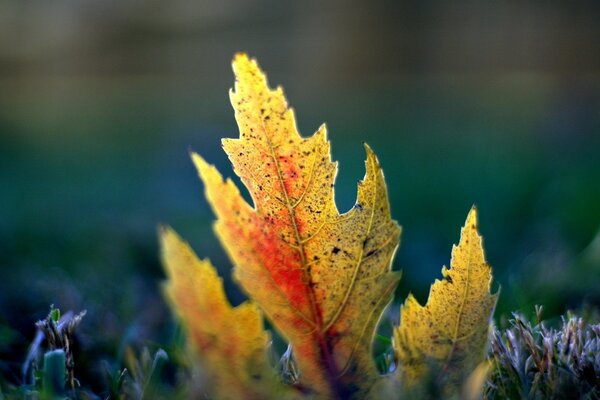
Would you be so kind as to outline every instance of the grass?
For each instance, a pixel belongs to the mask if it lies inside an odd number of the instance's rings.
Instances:
[[[201,376],[187,350],[181,331],[164,349],[155,345],[137,349],[127,345],[120,354],[102,354],[93,367],[101,370],[101,390],[79,382],[77,375],[88,375],[76,361],[87,356],[79,353],[77,328],[85,322],[85,311],[76,315],[69,312],[61,316],[59,310],[52,307],[47,317],[37,323],[37,334],[31,345],[29,353],[22,366],[23,376],[21,382],[0,375],[0,399],[26,399],[30,400],[61,399],[174,399],[205,398]],[[542,321],[542,307],[536,307],[535,315],[530,319],[520,313],[514,313],[511,319],[501,322],[502,327],[491,329],[488,357],[490,368],[483,389],[483,399],[600,399],[600,327],[597,310],[582,312],[582,317],[569,312],[558,320]],[[273,346],[268,349],[274,367],[284,383],[293,384],[297,382],[298,374],[290,347],[280,357]],[[437,398],[441,392],[440,383],[429,379],[420,389],[419,396],[423,398]],[[378,357],[388,361],[381,363],[387,371],[394,370],[394,363],[387,348]]]

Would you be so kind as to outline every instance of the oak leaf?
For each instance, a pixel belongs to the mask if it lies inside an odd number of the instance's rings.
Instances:
[[[281,88],[270,89],[265,76],[255,61],[239,53],[232,62],[237,82],[230,96],[240,131],[240,139],[223,139],[223,147],[252,198],[252,205],[247,203],[231,180],[224,181],[219,172],[194,153],[193,158],[205,187],[206,195],[217,217],[215,230],[234,264],[234,276],[248,295],[257,303],[281,334],[293,347],[300,374],[300,384],[319,396],[337,398],[362,395],[378,376],[372,357],[371,348],[374,331],[384,309],[391,300],[400,275],[391,271],[391,259],[399,243],[400,227],[391,219],[384,177],[375,154],[366,146],[366,175],[359,184],[356,203],[350,211],[340,216],[335,204],[333,186],[338,166],[330,160],[330,148],[324,124],[312,137],[303,138],[297,130],[293,110],[289,108]]]
[[[499,294],[490,294],[490,287],[492,278],[490,265],[486,263],[482,243],[482,239],[477,230],[477,211],[473,206],[462,229],[459,245],[453,247],[450,268],[442,267],[443,280],[436,280],[431,289],[426,306],[421,306],[411,293],[401,309],[399,326],[394,331],[394,349],[400,365],[398,371],[405,385],[414,385],[433,369],[442,373],[450,388],[457,388],[465,377],[483,361],[488,339],[489,325]]]

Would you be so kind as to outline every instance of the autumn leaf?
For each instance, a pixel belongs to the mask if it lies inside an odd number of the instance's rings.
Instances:
[[[436,280],[431,289],[426,306],[421,306],[413,296],[409,295],[401,309],[400,324],[394,331],[394,349],[400,364],[398,371],[406,385],[416,384],[427,373],[429,367],[438,369],[454,388],[458,387],[464,378],[483,361],[488,338],[489,325],[499,294],[490,294],[490,287],[492,278],[490,265],[486,263],[482,243],[482,239],[477,230],[477,210],[472,208],[462,229],[460,243],[452,249],[451,268],[442,267],[443,280]]]
[[[323,398],[361,397],[378,376],[372,357],[371,348],[374,331],[384,309],[391,300],[400,275],[391,271],[391,260],[399,242],[400,227],[391,219],[384,177],[375,154],[366,146],[366,176],[359,182],[356,203],[350,211],[340,215],[335,204],[333,187],[338,165],[331,161],[329,144],[324,124],[312,137],[303,138],[297,130],[293,110],[289,108],[281,88],[270,89],[265,76],[255,61],[239,53],[232,62],[237,84],[230,94],[240,132],[239,139],[223,139],[223,146],[241,180],[251,195],[252,204],[247,203],[232,180],[224,180],[218,171],[195,153],[193,158],[205,187],[206,195],[217,217],[215,230],[234,264],[234,276],[246,292],[260,307],[285,339],[291,343],[300,372],[300,385]]]
[[[173,230],[166,228],[160,232],[163,262],[169,279],[164,288],[167,297],[185,325],[195,357],[201,360],[200,371],[204,381],[202,388],[217,399],[247,399],[289,398],[289,394],[276,377],[268,362],[266,350],[271,335],[264,331],[262,315],[255,304],[248,301],[232,309],[225,296],[222,283],[210,261],[198,259],[189,245],[180,239]]]

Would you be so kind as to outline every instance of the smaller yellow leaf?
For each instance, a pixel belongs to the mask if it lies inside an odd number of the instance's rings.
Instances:
[[[443,280],[436,280],[432,286],[427,304],[422,307],[411,294],[401,308],[400,325],[394,330],[394,349],[400,365],[398,370],[406,384],[413,385],[428,372],[430,367],[441,370],[449,383],[456,386],[483,361],[488,337],[489,325],[499,294],[489,294],[492,277],[490,265],[486,263],[482,244],[482,239],[477,230],[477,211],[473,206],[462,229],[460,243],[452,249],[451,268],[442,267]]]
[[[263,329],[262,315],[254,303],[247,302],[232,308],[225,295],[222,280],[209,260],[199,260],[192,249],[170,228],[161,229],[162,259],[168,278],[164,291],[174,310],[185,326],[195,358],[200,362],[199,366],[203,381],[203,389],[214,399],[255,399],[282,398],[284,387],[278,380],[268,362],[266,351],[271,336]]]

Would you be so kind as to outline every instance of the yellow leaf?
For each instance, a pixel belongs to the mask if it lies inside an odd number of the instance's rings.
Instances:
[[[472,208],[462,229],[460,243],[452,249],[451,269],[442,268],[443,280],[436,280],[431,289],[426,306],[421,306],[413,296],[409,295],[401,309],[400,324],[394,331],[394,348],[400,364],[398,371],[408,386],[415,383],[427,373],[429,366],[440,370],[450,382],[458,386],[466,374],[470,373],[483,360],[487,342],[489,325],[496,303],[498,294],[490,295],[490,287],[492,278],[491,267],[485,260],[481,237],[477,230],[477,210]]]
[[[213,397],[219,399],[282,399],[284,386],[278,381],[268,362],[266,349],[271,337],[263,329],[262,315],[254,303],[248,302],[232,308],[225,296],[222,281],[218,276],[215,269],[208,260],[199,260],[189,245],[180,239],[173,230],[166,228],[161,231],[162,258],[168,277],[164,290],[168,299],[185,326],[195,357],[200,360],[201,375],[205,379],[199,385]]]
[[[205,185],[206,195],[218,218],[215,226],[216,232],[234,264],[234,276],[251,298],[258,304],[282,335],[292,344],[300,372],[301,385],[322,397],[360,397],[378,376],[370,353],[374,330],[397,285],[399,274],[390,272],[391,260],[399,241],[400,229],[390,216],[386,185],[376,155],[366,146],[366,175],[359,184],[356,205],[341,216],[335,205],[333,187],[338,165],[331,161],[325,126],[321,126],[313,136],[304,139],[297,130],[293,111],[288,106],[281,87],[271,91],[264,74],[255,61],[239,53],[232,62],[237,84],[230,94],[240,132],[240,139],[224,139],[223,146],[240,178],[252,197],[252,205],[247,203],[231,180],[224,181],[219,172],[194,153],[193,160]]]

